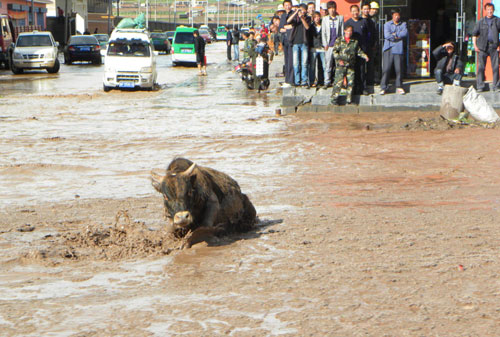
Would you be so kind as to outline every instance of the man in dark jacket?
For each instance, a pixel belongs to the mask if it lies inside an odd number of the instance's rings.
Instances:
[[[196,57],[196,61],[199,71],[199,75],[202,76],[207,76],[206,68],[205,53],[205,42],[203,38],[199,35],[199,31],[195,30],[193,33],[195,39],[194,42],[194,46]]]
[[[235,27],[232,32],[232,41],[234,52],[234,60],[239,61],[239,51],[240,33],[237,27]]]
[[[227,60],[231,61],[231,55],[232,37],[231,31],[228,25],[225,27],[226,31],[226,35],[227,53]]]
[[[436,67],[434,71],[436,80],[438,84],[437,94],[441,95],[444,88],[444,84],[452,84],[460,87],[463,70],[463,63],[455,51],[456,49],[453,42],[448,42],[442,45],[441,45],[434,49],[433,54],[437,62]]]
[[[293,46],[292,48],[293,54],[293,65],[295,86],[303,86],[310,87],[308,71],[308,45],[309,45],[307,32],[309,29],[311,24],[311,20],[307,15],[307,6],[304,4],[300,4],[299,8],[293,12],[293,14],[288,18],[287,22],[293,26],[291,38]]]
[[[491,2],[483,6],[487,15],[477,22],[472,33],[473,37],[474,50],[479,53],[477,63],[477,91],[480,92],[484,91],[485,87],[484,81],[485,77],[484,72],[488,55],[490,57],[493,75],[492,90],[497,91],[500,85],[499,80],[499,42],[500,18],[493,15],[494,11],[494,6]]]
[[[285,82],[282,87],[288,87],[294,84],[293,54],[293,45],[291,39],[292,25],[287,22],[289,17],[293,14],[292,9],[292,0],[283,0],[284,13],[280,17],[279,31],[281,35],[281,41],[283,45],[284,59],[284,64]]]
[[[358,5],[355,4],[350,6],[351,18],[345,22],[345,25],[349,25],[353,27],[353,38],[357,40],[361,49],[362,49],[365,54],[367,54],[369,50],[369,31],[368,20],[364,19],[360,17],[360,9]],[[354,94],[362,94],[365,89],[366,85],[366,63],[364,58],[358,56],[356,58],[355,71],[355,75]]]

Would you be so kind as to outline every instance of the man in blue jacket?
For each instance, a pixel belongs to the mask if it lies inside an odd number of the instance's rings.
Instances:
[[[494,11],[494,6],[491,2],[483,6],[487,15],[477,22],[472,34],[473,36],[473,42],[475,51],[479,53],[477,61],[477,91],[480,92],[484,91],[485,87],[484,81],[485,77],[484,72],[488,55],[490,57],[493,75],[492,89],[495,91],[499,90],[500,83],[499,82],[499,42],[500,18],[493,15]]]
[[[396,73],[396,81],[397,93],[405,95],[405,92],[402,86],[401,74],[404,56],[403,52],[403,42],[406,38],[408,33],[406,23],[400,21],[401,17],[399,9],[394,9],[392,12],[392,20],[385,23],[384,28],[383,64],[383,73],[381,81],[381,89],[380,94],[383,95],[387,92],[389,75],[393,65]]]

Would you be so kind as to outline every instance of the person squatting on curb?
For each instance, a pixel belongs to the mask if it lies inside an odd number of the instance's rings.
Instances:
[[[434,72],[438,86],[437,93],[441,95],[444,88],[444,84],[452,84],[456,86],[460,86],[462,77],[463,67],[463,63],[455,51],[456,49],[454,43],[450,41],[435,48],[433,54],[437,62]]]

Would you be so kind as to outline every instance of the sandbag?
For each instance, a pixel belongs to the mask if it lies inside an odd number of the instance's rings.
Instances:
[[[135,19],[127,18],[125,18],[120,21],[116,27],[117,28],[122,28],[127,29],[125,28],[140,29],[145,28],[146,24],[146,20],[145,15],[144,13],[140,13]]]
[[[498,115],[492,107],[486,100],[482,95],[478,94],[476,90],[471,86],[468,90],[463,99],[464,106],[467,111],[469,111],[471,117],[478,121],[483,122],[492,123],[496,122],[500,119]]]
[[[146,27],[146,20],[145,15],[146,14],[142,13],[138,15],[134,21],[135,23],[135,28],[141,29]]]
[[[136,25],[134,19],[128,18],[123,18],[118,24],[116,27],[117,28],[135,28]]]

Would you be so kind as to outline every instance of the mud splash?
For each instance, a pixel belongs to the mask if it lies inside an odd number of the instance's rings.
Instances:
[[[22,258],[25,262],[38,262],[56,264],[66,261],[99,260],[113,261],[134,258],[169,255],[175,250],[180,250],[184,243],[182,239],[175,238],[171,232],[164,227],[156,229],[147,226],[145,222],[131,221],[127,211],[119,211],[115,218],[115,222],[111,224],[90,224],[86,226],[81,226],[81,230],[75,230],[60,234],[49,234],[42,238],[39,248],[23,253]]]

